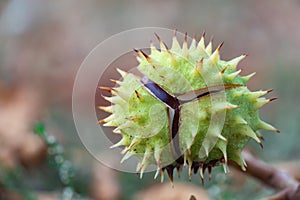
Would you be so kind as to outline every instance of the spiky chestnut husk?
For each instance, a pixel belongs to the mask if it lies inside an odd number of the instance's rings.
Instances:
[[[122,162],[132,156],[137,156],[140,160],[137,169],[141,176],[148,165],[157,164],[157,171],[155,178],[160,173],[162,178],[165,169],[172,182],[174,167],[180,172],[183,165],[189,164],[189,176],[199,170],[203,182],[203,173],[208,169],[209,175],[213,166],[223,164],[227,169],[227,160],[233,160],[245,171],[246,164],[240,152],[251,137],[262,146],[260,139],[264,137],[257,130],[268,130],[279,132],[278,130],[260,119],[258,109],[275,98],[267,99],[262,97],[272,90],[251,92],[246,86],[247,82],[255,73],[245,76],[239,76],[240,70],[236,70],[238,64],[246,55],[242,55],[229,61],[221,60],[219,54],[222,44],[212,53],[212,41],[205,47],[204,34],[198,43],[194,37],[190,46],[187,45],[186,36],[181,48],[175,34],[170,50],[161,39],[157,36],[160,43],[160,51],[151,42],[151,52],[149,56],[140,50],[135,50],[139,64],[137,68],[145,76],[141,78],[133,74],[117,69],[122,77],[121,81],[112,81],[120,86],[114,88],[100,87],[111,92],[112,97],[103,97],[113,105],[99,108],[112,114],[99,122],[107,126],[117,127],[113,132],[122,135],[122,139],[111,148],[124,146]],[[214,124],[208,132],[211,116],[226,111],[225,124]],[[225,98],[221,98],[211,102],[210,95],[214,95],[211,91],[221,91],[225,92]],[[189,93],[194,93],[197,97],[193,99],[189,98]],[[224,83],[221,88],[219,83]],[[187,97],[189,100],[181,100]]]

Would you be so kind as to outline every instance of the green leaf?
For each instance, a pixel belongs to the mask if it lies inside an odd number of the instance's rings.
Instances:
[[[45,125],[41,122],[37,122],[39,123],[36,123],[33,130],[36,135],[43,136],[45,135]]]

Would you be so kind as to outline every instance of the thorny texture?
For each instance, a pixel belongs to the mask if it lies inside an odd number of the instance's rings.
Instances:
[[[190,164],[189,165],[189,178],[191,174],[192,173],[197,174],[199,170],[199,172],[201,177],[202,184],[204,184],[204,174],[207,168],[209,176],[209,178],[211,178],[212,168],[220,164],[220,163],[224,164],[226,159],[222,158],[218,160],[212,160],[206,163],[202,161],[194,161]],[[184,165],[177,162],[175,162],[175,163],[162,168],[162,174],[166,169],[169,178],[172,183],[173,181],[173,172],[176,167],[178,174],[179,177],[180,175],[180,173]]]
[[[287,172],[278,169],[274,167],[267,164],[258,158],[254,156],[248,151],[244,150],[242,154],[244,158],[247,163],[247,171],[241,171],[243,173],[248,176],[252,177],[260,181],[264,184],[280,192],[272,196],[263,199],[274,200],[300,200],[300,183],[292,175]],[[234,167],[240,171],[241,168],[233,162],[229,162],[230,166]],[[197,198],[192,194],[188,200],[197,200]]]
[[[151,164],[157,163],[157,171],[155,177],[160,173],[163,181],[164,170],[168,173],[170,180],[173,181],[173,171],[176,168],[180,174],[182,165],[189,164],[189,177],[192,171],[199,171],[202,181],[204,172],[208,169],[209,175],[214,166],[222,164],[226,172],[228,160],[233,160],[245,171],[246,164],[241,154],[242,150],[251,137],[262,147],[260,130],[267,130],[279,132],[276,128],[261,120],[259,116],[259,108],[277,98],[266,99],[264,96],[273,90],[251,92],[247,87],[246,83],[254,74],[243,76],[239,75],[242,70],[237,70],[237,65],[246,55],[240,56],[229,61],[220,60],[220,50],[222,43],[212,53],[212,40],[206,47],[204,41],[204,33],[198,43],[194,37],[188,48],[186,33],[181,47],[175,33],[172,46],[170,50],[157,34],[156,36],[160,44],[160,51],[151,43],[149,56],[141,50],[135,50],[139,64],[136,68],[143,74],[142,78],[136,75],[119,70],[122,80],[112,80],[117,86],[112,88],[106,87],[99,87],[105,91],[109,91],[112,96],[103,98],[113,104],[109,106],[100,106],[99,108],[112,114],[106,118],[99,121],[106,126],[116,127],[113,132],[122,135],[122,139],[110,148],[125,147],[122,152],[123,156],[122,162],[133,156],[137,156],[140,160],[136,171],[142,176],[145,169]],[[212,117],[221,118],[222,113],[227,113],[223,124]],[[214,96],[218,96],[215,101],[209,100]],[[220,98],[222,93],[226,94],[224,98]]]

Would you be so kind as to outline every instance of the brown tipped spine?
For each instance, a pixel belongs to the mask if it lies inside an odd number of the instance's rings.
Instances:
[[[220,53],[220,50],[222,47],[224,43],[224,41],[222,41],[217,48],[217,49]]]

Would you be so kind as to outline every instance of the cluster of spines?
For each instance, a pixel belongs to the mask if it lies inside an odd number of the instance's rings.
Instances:
[[[112,131],[118,134],[122,134],[121,130],[125,128],[127,123],[122,124],[117,118],[114,108],[116,105],[122,107],[122,108],[126,107],[130,97],[127,95],[134,94],[139,99],[144,98],[139,93],[137,89],[140,84],[137,77],[124,71],[117,69],[123,80],[128,80],[128,74],[130,77],[130,81],[131,83],[136,81],[136,85],[129,87],[121,81],[110,80],[121,87],[110,88],[106,87],[98,87],[101,89],[109,92],[115,96],[110,97],[104,96],[102,97],[114,105],[108,106],[101,106],[98,108],[112,114],[106,118],[99,121],[99,123],[104,123],[104,126],[118,126]],[[121,163],[128,159],[132,156],[138,154],[133,152],[133,148],[140,143],[141,138],[134,138],[129,142],[128,138],[123,136],[123,138],[118,142],[109,148],[114,148],[124,146],[126,147],[120,153],[124,155],[121,161]],[[141,179],[144,171],[150,163],[149,161],[152,154],[150,147],[146,149],[143,153],[142,162],[138,163],[136,171],[140,173]],[[154,151],[154,157],[158,165],[160,166],[160,153],[161,151],[157,145]],[[122,86],[127,88],[132,90],[127,92],[125,96],[125,94],[120,94],[121,90],[120,89]],[[126,119],[127,121],[134,120],[135,116],[127,116]]]
[[[184,41],[182,47],[178,43],[176,35],[174,35],[173,41],[171,49],[156,35],[160,44],[160,52],[151,42],[151,52],[150,56],[145,53],[141,50],[135,50],[138,62],[147,62],[154,68],[160,64],[152,57],[161,52],[166,52],[170,55],[170,59],[174,62],[176,62],[175,54],[185,57],[185,58],[195,60],[195,70],[203,73],[205,66],[213,65],[217,65],[224,61],[220,61],[220,49],[224,43],[220,44],[214,52],[212,52],[212,39],[206,47],[204,41],[204,33],[197,45],[196,37],[194,37],[190,46],[187,45],[187,34],[185,34]],[[160,171],[163,178],[163,171],[166,170],[171,180],[173,179],[173,169],[176,168],[179,174],[182,168],[182,164],[178,165],[170,165],[165,167],[161,167],[160,160],[160,149],[158,148],[153,152],[149,149],[146,148],[142,160],[137,167],[137,171],[142,175],[149,162],[152,152],[159,168],[155,176],[156,178]],[[219,70],[219,77],[223,79],[224,82],[232,82],[236,77],[240,77],[238,83],[245,84],[255,73],[245,76],[239,76],[241,70],[235,71],[238,64],[246,55],[241,56],[226,62],[226,65],[222,65],[224,68]],[[211,168],[217,164],[215,163],[224,163],[226,169],[228,157],[225,145],[219,147],[223,154],[223,157],[218,160],[218,162],[206,163],[196,164],[189,156],[190,147],[187,148],[187,152],[184,153],[184,163],[194,163],[189,165],[189,175],[191,175],[191,170],[196,171],[200,168],[200,173],[202,180],[205,169],[207,168],[210,174]],[[255,140],[262,146],[260,139],[264,137],[256,130],[261,129],[279,132],[277,129],[261,120],[258,121],[255,132],[249,125],[247,121],[241,116],[236,116],[233,121],[237,124],[245,125],[246,128],[243,134]],[[277,98],[266,99],[263,96],[272,91],[272,90],[245,93],[242,91],[236,90],[233,95],[237,98],[243,95],[250,95],[250,99],[255,99],[254,106],[257,109]],[[124,96],[132,93],[127,91],[126,94],[122,94],[122,91],[117,88],[110,88],[102,87],[100,88],[111,92],[114,97],[103,97],[108,101],[114,104],[126,105],[126,100]],[[121,133],[121,129],[125,127],[115,121],[116,117],[114,113],[113,105],[108,107],[100,107],[100,109],[113,114],[99,122],[104,123],[104,126],[118,126],[114,131],[116,133]],[[111,147],[127,146],[121,153],[125,154],[121,162],[133,155],[132,148],[138,143],[138,139],[134,139],[130,141],[126,138],[124,138],[119,142]],[[246,164],[238,151],[236,155],[231,155],[230,158],[240,165],[244,171]],[[225,102],[220,104],[218,109],[223,109],[230,110],[240,107],[229,102]],[[226,143],[228,139],[221,135],[221,131],[217,138]],[[124,80],[128,74],[122,70],[118,70]],[[111,80],[117,84],[122,85],[122,81]],[[209,152],[207,147],[205,153],[208,158]],[[139,96],[137,90],[134,90],[138,98]],[[196,59],[200,57],[201,57],[200,61]]]

